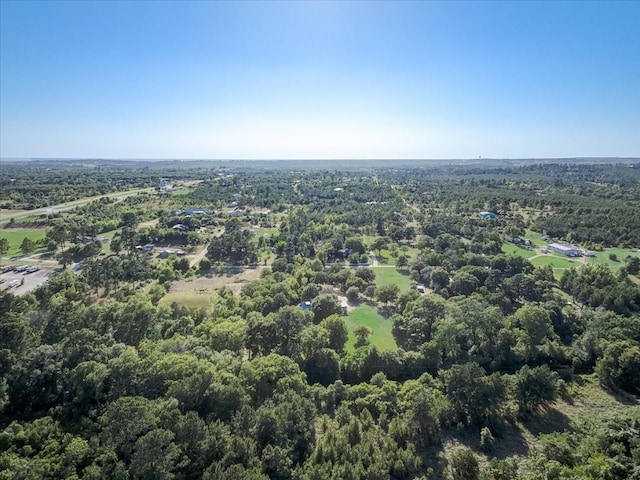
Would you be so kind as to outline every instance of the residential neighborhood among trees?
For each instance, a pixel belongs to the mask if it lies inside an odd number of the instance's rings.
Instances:
[[[475,164],[361,161],[348,166],[330,162],[102,162],[97,166],[88,161],[6,162],[0,183],[0,479],[156,479],[480,479],[485,480],[640,479],[640,162],[559,160]],[[552,243],[565,246],[570,256],[548,247]]]

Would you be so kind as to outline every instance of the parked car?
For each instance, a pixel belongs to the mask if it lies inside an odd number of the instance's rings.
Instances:
[[[18,286],[20,284],[20,280],[16,280],[18,279],[14,280],[13,280],[8,283],[8,288],[12,288]]]
[[[13,270],[16,272],[23,272],[29,267],[26,265],[22,265],[17,267]]]
[[[4,273],[8,272],[13,271],[16,267],[12,265],[7,265],[1,268],[0,269],[0,273]]]

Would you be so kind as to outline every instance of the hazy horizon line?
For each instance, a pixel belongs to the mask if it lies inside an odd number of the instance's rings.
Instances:
[[[242,162],[279,161],[390,161],[482,161],[486,160],[501,161],[536,160],[640,160],[640,156],[569,156],[547,157],[452,157],[430,158],[386,157],[356,158],[351,157],[315,158],[310,157],[292,158],[214,158],[146,157],[56,157],[34,157],[0,156],[0,161],[116,161],[193,161]]]

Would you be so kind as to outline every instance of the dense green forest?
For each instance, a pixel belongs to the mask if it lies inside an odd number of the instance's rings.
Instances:
[[[89,176],[50,161],[3,171],[1,205],[29,209],[139,187],[154,187],[125,198],[99,198],[73,208],[5,222],[0,230],[0,255],[21,247],[10,262],[31,261],[34,255],[52,269],[45,282],[28,292],[0,290],[0,479],[19,479],[480,479],[485,480],[640,479],[640,164],[535,163],[486,166],[360,165],[346,170],[319,165],[305,170],[298,164],[106,164]],[[581,248],[582,257],[569,258],[550,252],[548,242],[569,242]],[[27,244],[20,236],[25,227],[42,230],[42,238]],[[159,182],[181,187],[167,191]]]

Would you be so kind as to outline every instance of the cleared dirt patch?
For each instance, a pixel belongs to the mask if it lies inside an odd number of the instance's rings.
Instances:
[[[254,269],[247,269],[243,272],[232,274],[204,276],[177,281],[172,284],[170,290],[162,299],[159,303],[166,304],[176,303],[180,305],[184,305],[192,309],[209,308],[212,304],[213,296],[219,288],[226,286],[230,288],[235,294],[239,294],[243,286],[248,283],[259,279],[260,273],[260,268]]]

